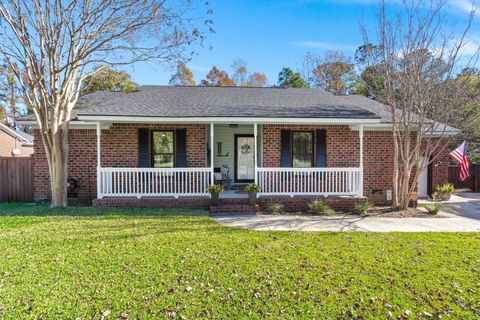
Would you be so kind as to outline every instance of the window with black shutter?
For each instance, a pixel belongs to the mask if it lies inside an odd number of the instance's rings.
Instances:
[[[167,131],[152,131],[152,166],[158,168],[171,168],[175,167],[175,136],[174,131],[171,130]]]
[[[326,167],[326,130],[308,131],[301,131],[281,130],[281,167],[294,167],[299,168],[322,167]],[[315,142],[315,148],[314,145],[314,140]]]
[[[292,167],[299,168],[308,168],[313,167],[313,132],[305,131],[296,131],[292,133]]]

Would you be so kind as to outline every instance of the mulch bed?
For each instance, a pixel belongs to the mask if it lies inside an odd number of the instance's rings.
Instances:
[[[438,217],[438,215],[432,215],[425,211],[421,210],[417,208],[410,208],[403,210],[394,210],[390,207],[375,207],[370,210],[366,216],[371,217],[377,217],[400,218],[409,218],[414,217],[427,218]]]
[[[394,210],[390,207],[386,206],[379,206],[373,208],[369,210],[368,214],[364,215],[364,217],[373,217],[396,218],[438,218],[441,216],[429,214],[428,212],[421,210],[417,208],[409,208],[405,210]],[[313,214],[309,212],[305,211],[299,211],[295,212],[286,212],[278,215],[296,215],[311,216],[315,216],[318,214]],[[337,212],[336,216],[338,215],[360,216],[349,212]],[[271,215],[272,214],[261,211],[259,214]]]

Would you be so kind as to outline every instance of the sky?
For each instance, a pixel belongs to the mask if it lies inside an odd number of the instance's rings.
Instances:
[[[212,17],[215,33],[207,35],[204,47],[194,46],[195,56],[187,65],[192,71],[198,84],[214,65],[232,74],[232,62],[239,58],[245,60],[249,70],[265,73],[268,80],[268,85],[276,84],[279,72],[284,67],[289,67],[297,71],[301,68],[303,58],[307,52],[323,55],[326,50],[340,50],[352,57],[357,47],[363,43],[362,26],[372,35],[374,34],[379,1],[373,0],[226,0],[212,0],[209,5],[213,11]],[[167,70],[153,63],[140,63],[125,69],[132,77],[135,82],[141,85],[167,85],[173,71]],[[448,20],[455,26],[460,28],[466,25],[472,5],[471,0],[449,0],[448,5]],[[474,21],[468,36],[468,42],[464,48],[466,55],[480,46],[480,21],[478,16]],[[400,5],[398,0],[390,0],[388,4],[394,6]]]

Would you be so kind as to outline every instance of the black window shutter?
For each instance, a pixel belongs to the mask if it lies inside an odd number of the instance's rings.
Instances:
[[[139,128],[138,131],[138,167],[142,168],[143,167],[149,167],[149,155],[148,140],[149,129],[147,128]]]
[[[175,133],[175,166],[178,167],[187,167],[187,161],[186,140],[186,129],[177,129]]]
[[[317,130],[316,133],[316,167],[326,167],[326,158],[327,154],[326,147],[326,130]]]
[[[280,166],[283,167],[291,167],[292,163],[292,159],[291,140],[291,131],[289,130],[281,130],[281,161]]]

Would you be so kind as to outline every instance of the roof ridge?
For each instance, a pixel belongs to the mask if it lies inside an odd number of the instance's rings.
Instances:
[[[325,92],[330,93],[322,88],[294,88],[290,87],[270,86],[261,87],[255,86],[233,86],[235,85],[227,86],[213,86],[191,85],[156,85],[148,84],[144,85],[137,86],[136,90],[143,88],[205,88],[226,89],[230,88],[239,89],[276,89],[287,90],[291,89],[296,90],[316,90]],[[105,92],[113,92],[111,91],[102,91]],[[135,91],[135,89],[134,89],[130,91]]]

